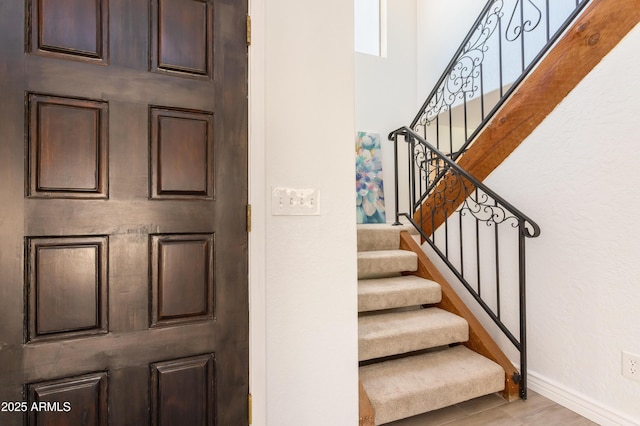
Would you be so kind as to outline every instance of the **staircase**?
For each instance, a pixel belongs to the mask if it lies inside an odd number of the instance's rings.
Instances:
[[[375,412],[375,426],[444,407],[477,397],[501,391],[505,388],[505,371],[501,366],[462,345],[469,339],[469,327],[467,321],[459,316],[434,306],[442,301],[442,290],[438,283],[412,274],[418,271],[418,255],[411,251],[400,249],[400,231],[409,231],[409,227],[384,225],[358,225],[358,279],[359,344],[360,380]]]
[[[569,14],[554,8],[563,2],[506,2],[490,0],[411,124],[390,132],[389,139],[394,145],[395,177],[395,222],[410,221],[422,237],[416,241],[407,234],[408,228],[383,225],[361,225],[358,230],[360,405],[360,426],[385,424],[499,391],[506,399],[527,398],[526,275],[525,239],[540,236],[539,226],[482,182],[640,20],[640,10],[635,3],[624,0],[576,0]],[[519,354],[518,369],[514,366],[421,249],[419,241],[426,242],[455,279],[477,303]],[[503,306],[518,307],[518,324],[502,320]],[[493,86],[484,82],[492,76],[500,75],[500,96],[493,100]],[[539,46],[525,45],[537,28],[538,34],[546,34],[546,42]],[[515,80],[503,81],[503,74],[514,64],[523,71]],[[505,264],[518,273],[505,280],[499,266]],[[501,54],[508,44],[520,47],[520,54]],[[457,136],[462,143],[454,143],[453,127],[466,129]],[[400,205],[399,193],[400,186],[410,189]],[[406,177],[399,177],[399,167],[408,170]],[[516,297],[505,301],[506,289]],[[518,248],[507,252],[497,246]],[[499,54],[487,54],[492,47]]]

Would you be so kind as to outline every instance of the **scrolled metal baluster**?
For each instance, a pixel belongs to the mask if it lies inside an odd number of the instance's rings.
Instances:
[[[480,76],[479,67],[482,63],[488,48],[487,43],[495,31],[502,16],[503,0],[495,0],[475,29],[459,55],[450,67],[448,72],[430,99],[417,124],[421,126],[427,126],[441,114],[450,110],[457,100],[462,100],[466,96],[473,97],[478,90],[479,86],[476,82]]]
[[[540,234],[539,226],[490,189],[470,175],[451,159],[406,126],[390,134],[390,139],[397,143],[399,136],[403,136],[408,146],[409,160],[415,170],[414,176],[420,180],[417,190],[422,194],[416,210],[410,209],[413,214],[401,213],[411,223],[416,227],[423,238],[440,257],[488,315],[521,354],[521,373],[516,374],[521,386],[521,397],[526,398],[526,391],[523,387],[526,382],[526,328],[525,319],[521,317],[520,332],[518,338],[502,321],[502,305],[501,288],[503,284],[500,270],[502,262],[499,225],[507,223],[509,228],[516,228],[522,247],[526,238],[533,238]],[[492,229],[494,249],[495,289],[496,305],[495,309],[489,306],[482,296],[482,277],[480,271],[481,264],[479,250],[481,232],[478,226],[481,222]],[[468,281],[464,263],[465,255],[464,245],[466,241],[462,217],[468,215],[475,218],[477,278],[477,286],[472,286]],[[458,214],[458,228],[459,235],[454,242],[448,218],[442,225],[443,239],[435,235],[435,216],[449,217],[449,213]],[[431,227],[433,231],[430,235],[426,235],[414,219],[418,219],[420,224],[429,219],[424,217],[423,202],[427,196],[431,197],[429,202]],[[524,288],[524,253],[523,247],[519,252],[520,288]],[[448,256],[455,251],[459,253],[460,264],[454,265]],[[445,176],[444,180],[433,181],[434,173],[437,180]],[[423,180],[426,185],[422,187]]]
[[[419,233],[520,353],[520,373],[514,373],[513,379],[520,384],[521,398],[526,399],[527,368],[525,259],[524,240],[541,235],[539,226],[493,191],[464,171],[455,162],[523,80],[590,0],[575,0],[575,8],[564,21],[552,34],[551,23],[557,21],[550,0],[546,0],[538,6],[533,0],[511,0],[506,12],[504,0],[489,0],[458,50],[410,125],[392,132],[389,137],[395,144],[394,158],[396,162],[396,224],[402,215],[418,229]],[[508,285],[508,280],[500,275],[501,260],[499,252],[506,248],[499,241],[506,236],[509,228],[517,230],[519,240],[518,245],[520,315],[520,332],[518,338],[501,320],[501,287]],[[398,211],[398,136],[404,136],[408,146],[410,190],[410,209],[405,212]],[[477,272],[477,286],[471,286],[466,277],[471,277],[465,270],[463,245],[474,238],[464,236],[463,216],[474,217]],[[482,289],[491,284],[481,273],[481,263],[490,277],[495,267],[496,281],[496,308],[490,307],[482,297]],[[485,106],[485,91],[494,89],[492,81],[486,80],[494,65],[484,63],[489,58],[497,58],[496,76],[500,100]],[[547,43],[536,53],[530,52],[525,40],[531,38],[526,34],[535,31],[544,19],[545,23],[541,30],[541,38],[546,37]],[[449,241],[448,212],[458,215],[459,247],[449,247],[457,241]],[[479,97],[481,121],[476,126],[467,114],[467,102]],[[464,126],[464,144],[455,153],[452,133],[453,126]],[[481,239],[493,246],[494,265],[480,254]],[[523,71],[515,80],[507,79],[508,61],[519,63]],[[452,110],[461,105],[464,109],[462,123],[452,121]],[[520,45],[520,56],[508,54],[507,45],[517,40]],[[459,251],[460,265],[454,265],[447,255]],[[420,227],[431,222],[431,230],[428,236]],[[448,126],[449,144],[443,139],[441,144],[440,136],[445,134]],[[441,145],[448,145],[449,153],[444,155],[440,150]],[[431,134],[435,136],[435,147],[427,142]],[[536,56],[530,63],[526,60],[525,47],[530,56]],[[481,231],[481,223],[485,224],[491,231]],[[436,239],[436,225],[441,225],[440,230]],[[492,234],[495,241],[483,238]],[[434,131],[428,131],[428,126],[435,126]],[[502,223],[504,232],[500,233],[499,228]],[[496,48],[496,55],[489,51]]]
[[[510,19],[505,33],[505,37],[508,41],[512,42],[518,39],[525,32],[531,32],[538,26],[542,19],[542,12],[532,0],[517,0],[513,11],[512,11]],[[535,11],[536,17],[524,19],[524,9],[525,1],[529,3]],[[516,24],[514,25],[514,18],[520,6],[521,20],[520,25]]]

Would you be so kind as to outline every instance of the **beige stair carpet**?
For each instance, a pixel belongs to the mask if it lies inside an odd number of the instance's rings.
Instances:
[[[358,285],[358,312],[372,311],[396,308],[408,306],[432,304],[441,302],[441,287],[436,282],[412,275],[394,277],[374,279],[367,279],[359,280]]]
[[[418,263],[416,254],[410,251],[395,249],[397,250],[382,250],[358,252],[358,279],[377,277],[388,276],[406,271],[416,271]]]
[[[504,386],[504,371],[500,366],[463,346],[457,346],[448,349],[360,367],[360,378],[375,411],[375,424],[379,425],[451,405],[474,398],[503,390]]]
[[[360,378],[375,411],[375,423],[378,425],[430,411],[503,390],[505,373],[500,366],[461,345],[450,348],[446,345],[468,340],[468,325],[465,320],[449,312],[433,307],[424,309],[420,306],[439,303],[442,297],[440,286],[431,280],[401,273],[416,271],[418,266],[417,254],[399,249],[399,232],[407,228],[385,225],[358,225],[358,265],[359,359],[369,364],[360,367]],[[387,359],[390,355],[396,359]]]
[[[400,231],[416,232],[412,227],[403,225],[395,226],[387,224],[363,224],[357,226],[357,243],[358,251],[385,250],[389,250],[398,249],[400,242]]]
[[[466,320],[456,315],[438,308],[430,308],[362,317],[358,319],[359,341],[359,361],[367,360],[447,345],[454,343],[464,342],[468,340],[468,325]]]

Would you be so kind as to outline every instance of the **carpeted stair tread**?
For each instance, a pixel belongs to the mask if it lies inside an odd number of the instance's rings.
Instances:
[[[378,425],[430,411],[503,390],[504,386],[504,371],[500,366],[463,346],[457,346],[443,350],[360,367],[360,378],[375,411],[375,424]]]
[[[382,250],[358,252],[358,278],[361,279],[377,277],[389,276],[406,271],[416,271],[418,263],[417,255],[410,251],[396,249],[394,250]]]
[[[358,285],[358,312],[362,312],[396,308],[408,306],[431,304],[439,303],[441,300],[441,289],[440,285],[433,281],[412,275],[374,279],[367,279],[359,280]]]
[[[415,229],[411,226],[402,225],[398,226],[394,226],[389,224],[363,224],[357,226],[357,231],[358,251],[385,250],[391,250],[399,248],[400,239],[399,235],[401,231],[407,231],[415,233]]]
[[[428,308],[409,311],[385,313],[358,318],[359,344],[359,361],[367,360],[442,346],[455,343],[468,341],[468,325],[466,320],[450,312],[437,308]]]

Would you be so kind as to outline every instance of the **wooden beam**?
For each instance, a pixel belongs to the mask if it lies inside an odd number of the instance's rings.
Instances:
[[[360,380],[359,381],[359,426],[375,426],[374,419],[374,410],[369,399],[367,394]]]
[[[418,255],[418,271],[413,274],[438,282],[442,289],[442,301],[436,306],[464,318],[469,323],[469,340],[464,345],[500,365],[505,371],[505,388],[502,394],[506,400],[511,401],[519,398],[519,385],[513,382],[513,374],[519,370],[514,366],[477,319],[430,260],[418,244],[408,232],[404,231],[400,233],[400,249],[412,251]]]
[[[506,159],[583,79],[640,21],[640,0],[593,0],[583,13],[571,26],[565,34],[506,102],[458,162],[460,166],[481,182]],[[444,218],[442,214],[434,216],[432,221],[429,208],[435,202],[427,200],[424,207],[423,229],[427,235],[443,223]],[[463,201],[457,200],[456,208]]]

